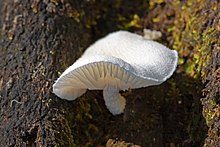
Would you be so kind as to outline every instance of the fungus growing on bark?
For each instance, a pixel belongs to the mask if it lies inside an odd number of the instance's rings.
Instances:
[[[154,41],[144,39],[142,36],[125,31],[120,31],[112,33],[99,40],[89,47],[84,53],[73,65],[66,69],[62,75],[57,80],[53,86],[53,92],[62,99],[73,100],[85,93],[87,89],[92,90],[103,90],[103,94],[105,103],[110,112],[114,115],[123,113],[125,107],[126,101],[124,97],[120,95],[119,91],[122,90],[132,89],[144,87],[161,84],[171,76],[175,70],[177,65],[178,55],[175,50],[171,50],[161,44]]]

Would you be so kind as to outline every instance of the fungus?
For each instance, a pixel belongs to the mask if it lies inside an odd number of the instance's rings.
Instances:
[[[120,95],[119,91],[122,90],[134,89],[144,87],[161,84],[171,76],[175,70],[177,65],[178,55],[175,50],[171,50],[161,44],[151,40],[145,40],[142,36],[125,31],[116,31],[118,32],[111,33],[105,37],[97,41],[87,49],[84,53],[73,65],[66,69],[53,85],[53,92],[62,99],[70,100],[74,100],[84,94],[87,89],[92,90],[103,90],[103,95],[105,103],[109,111],[114,115],[123,113],[127,99]]]
[[[162,35],[163,34],[159,31],[147,29],[143,29],[143,33],[144,33],[143,37],[146,39],[153,40],[159,39]]]

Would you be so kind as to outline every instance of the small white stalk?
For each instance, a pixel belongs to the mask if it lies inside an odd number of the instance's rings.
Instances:
[[[125,107],[126,103],[126,99],[119,93],[119,89],[115,86],[106,86],[103,90],[103,95],[106,107],[107,107],[110,112],[114,115],[120,114],[124,112]]]

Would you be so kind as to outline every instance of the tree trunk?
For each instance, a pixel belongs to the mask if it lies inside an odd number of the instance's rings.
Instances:
[[[108,143],[122,144],[129,142],[139,145],[151,147],[172,146],[202,146],[204,141],[206,146],[218,144],[219,140],[215,140],[218,130],[219,115],[218,111],[219,105],[218,96],[220,84],[212,86],[219,82],[219,45],[218,39],[219,35],[218,18],[219,2],[213,0],[210,4],[204,0],[194,2],[176,1],[169,2],[139,1],[115,0],[111,1],[99,0],[81,0],[31,0],[0,0],[0,99],[0,146],[96,146]],[[127,102],[124,114],[117,116],[112,116],[106,108],[103,100],[102,91],[88,91],[82,96],[74,101],[66,101],[55,96],[52,92],[52,85],[62,72],[75,61],[92,42],[112,31],[122,29],[140,33],[144,27],[161,31],[163,35],[160,41],[179,51],[180,61],[178,69],[172,78],[159,86],[143,88],[120,93],[126,97]],[[209,127],[208,139],[204,140],[207,133],[205,121],[202,116],[202,108],[199,99],[205,96],[203,103],[203,114]],[[202,90],[206,92],[202,97]]]
[[[177,87],[191,87],[182,93],[183,98],[188,101],[194,99],[190,107],[197,111],[191,111],[191,116],[189,115],[188,121],[184,121],[184,125],[188,130],[189,138],[186,142],[191,141],[192,142],[196,141],[195,146],[216,147],[220,146],[220,136],[219,138],[220,130],[219,128],[220,118],[219,112],[220,108],[219,104],[220,82],[220,38],[219,40],[220,32],[220,12],[219,14],[220,6],[220,2],[216,0],[208,1],[203,0],[199,1],[177,1],[163,2],[151,1],[151,7],[148,15],[145,21],[145,26],[160,30],[165,34],[170,46],[178,51],[179,55],[179,67],[177,73],[180,75],[184,75],[190,78],[190,81],[184,78],[182,79],[182,83],[175,81],[179,86]],[[204,109],[194,109],[195,107],[200,107],[201,103]],[[200,118],[202,113],[205,118]],[[206,132],[206,125],[208,126],[208,130]],[[195,91],[193,89],[197,88],[201,87]],[[200,83],[196,83],[195,81],[200,81]],[[203,123],[205,119],[206,124]],[[199,145],[197,141],[201,142]],[[198,91],[199,95],[196,94]]]
[[[22,0],[23,1],[11,0],[0,1],[1,8],[0,25],[1,31],[0,54],[0,106],[0,142],[1,146],[49,146],[53,145],[69,146],[75,144],[71,130],[72,124],[70,125],[67,117],[72,110],[65,111],[65,107],[67,107],[68,103],[59,99],[52,94],[51,87],[60,72],[61,72],[78,57],[80,56],[81,50],[88,46],[90,39],[90,34],[83,24],[79,22],[80,9],[86,2],[55,1],[40,1],[36,0],[32,1]],[[80,107],[76,105],[76,109]]]
[[[0,3],[1,7],[0,12],[0,26],[1,30],[0,55],[0,106],[1,110],[0,115],[0,146],[91,146],[104,145],[110,137],[115,137],[119,136],[119,129],[114,124],[123,124],[122,116],[113,118],[107,110],[102,99],[102,92],[98,91],[88,92],[79,99],[72,102],[61,100],[52,93],[52,85],[59,75],[81,55],[83,50],[93,41],[110,31],[116,29],[117,22],[113,21],[116,17],[116,12],[115,14],[109,11],[111,7],[111,2],[101,1],[77,1],[65,0],[58,1],[47,0],[41,1],[37,0],[29,1],[25,0],[21,1],[17,0],[2,0]],[[109,16],[113,16],[111,21],[106,21]],[[130,8],[132,3],[128,2]]]

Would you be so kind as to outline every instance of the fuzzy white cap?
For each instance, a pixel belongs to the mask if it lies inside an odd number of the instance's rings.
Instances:
[[[97,89],[101,90],[109,86],[112,87],[117,87],[118,91],[121,90],[126,90],[129,88],[138,88],[161,84],[161,83],[165,81],[172,75],[176,68],[178,59],[178,55],[175,50],[171,50],[163,45],[154,41],[144,39],[142,36],[125,31],[119,31],[110,34],[96,42],[87,49],[82,56],[59,77],[53,86],[53,92],[58,96],[64,99],[73,100],[85,93],[87,88],[91,90]],[[123,112],[120,107],[120,113],[110,111],[114,114],[119,114]]]

